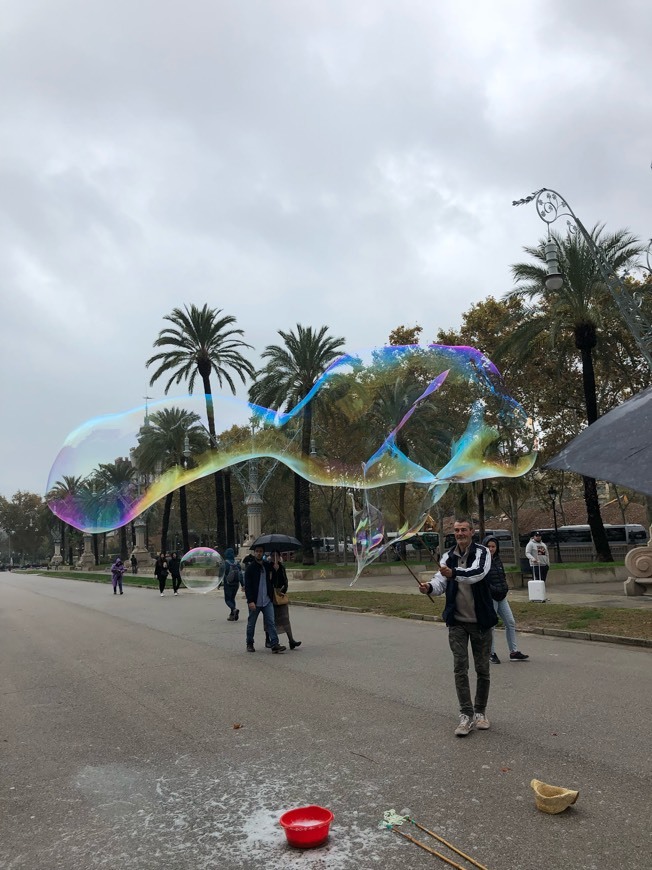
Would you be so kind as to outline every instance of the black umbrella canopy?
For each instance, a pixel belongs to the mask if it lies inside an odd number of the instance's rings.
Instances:
[[[260,535],[251,545],[251,549],[262,546],[265,552],[269,552],[276,550],[283,552],[294,551],[302,548],[301,542],[292,536],[281,534]]]
[[[575,472],[601,480],[605,480],[626,486],[640,493],[652,496],[652,386],[609,412],[585,429],[544,467],[552,469]]]

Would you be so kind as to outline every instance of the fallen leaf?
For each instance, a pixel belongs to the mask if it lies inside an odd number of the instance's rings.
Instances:
[[[511,770],[511,768],[507,767],[503,767],[499,770],[503,773],[507,772]]]
[[[232,729],[239,729],[242,727],[241,723],[234,723],[232,727],[234,728]]]

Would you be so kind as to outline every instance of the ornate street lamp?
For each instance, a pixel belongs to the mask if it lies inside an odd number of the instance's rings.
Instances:
[[[555,536],[555,544],[558,564],[562,562],[558,536],[558,527],[556,509],[556,499],[558,494],[553,485],[547,490],[552,503],[553,517]]]
[[[540,219],[549,226],[562,216],[570,217],[574,223],[567,221],[568,229],[574,233],[579,230],[596,263],[599,271],[611,294],[622,317],[633,336],[650,369],[652,370],[652,324],[647,320],[641,303],[615,272],[608,259],[563,197],[554,190],[542,188],[529,196],[512,202],[513,207],[535,201],[537,212]],[[545,250],[547,272],[546,287],[551,290],[560,289],[564,280],[559,269],[557,247],[549,238]],[[652,272],[650,268],[650,245],[647,254],[648,271]]]

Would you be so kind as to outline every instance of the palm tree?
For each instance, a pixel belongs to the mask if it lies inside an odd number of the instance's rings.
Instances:
[[[130,460],[123,458],[118,458],[112,463],[100,464],[96,477],[99,484],[105,488],[103,500],[117,500],[118,504],[125,510],[129,508],[133,502],[135,495],[133,484],[136,476],[136,470]],[[120,549],[120,559],[126,560],[128,555],[127,536],[127,526],[123,525],[119,527]]]
[[[269,345],[260,356],[268,361],[258,373],[249,393],[251,401],[261,405],[288,410],[300,402],[309,392],[332,362],[342,353],[345,338],[329,336],[327,327],[323,326],[318,330],[297,324],[296,331],[278,331],[285,345]],[[295,523],[301,527],[294,530],[303,545],[303,564],[313,564],[312,535],[309,482],[295,473]],[[313,410],[312,403],[308,402],[302,412],[301,455],[307,458],[310,452]]]
[[[209,444],[197,414],[173,406],[150,414],[146,425],[141,429],[138,446],[133,455],[139,470],[152,473],[156,469],[166,470],[175,466],[182,467],[185,463],[187,450],[190,456],[200,454],[208,449]],[[181,528],[184,552],[189,549],[189,539],[187,513],[186,486],[181,486],[178,491]],[[167,551],[167,536],[174,491],[166,496],[164,508],[161,537],[161,551]]]
[[[54,485],[48,493],[46,499],[48,503],[52,501],[56,502],[60,501],[72,503],[74,500],[82,485],[82,476],[64,475],[61,479],[56,481]],[[65,561],[66,547],[65,532],[68,525],[64,520],[60,520],[61,550]]]
[[[597,421],[598,412],[594,362],[594,354],[599,342],[603,351],[609,353],[609,336],[601,332],[604,312],[614,307],[590,248],[579,234],[570,232],[565,237],[550,233],[560,252],[559,262],[565,281],[559,290],[549,290],[546,286],[545,245],[548,240],[541,240],[537,248],[525,247],[524,251],[537,262],[514,263],[511,268],[517,287],[505,295],[506,299],[529,300],[536,303],[525,309],[525,318],[508,341],[509,348],[522,357],[530,356],[544,331],[549,331],[553,348],[557,335],[572,334],[579,357],[588,425]],[[633,264],[641,250],[637,238],[624,229],[608,235],[602,225],[596,224],[590,234],[595,244],[601,248],[614,271],[624,270]],[[602,522],[595,478],[584,477],[584,496],[588,519],[599,561],[613,561]]]
[[[171,375],[164,389],[166,395],[172,385],[187,381],[188,390],[191,395],[198,375],[201,380],[206,402],[207,417],[212,447],[216,447],[217,442],[210,376],[214,374],[220,387],[227,385],[235,395],[236,389],[231,373],[235,373],[244,385],[247,376],[253,377],[255,372],[253,365],[242,355],[241,349],[251,347],[242,340],[243,330],[228,328],[237,321],[234,316],[220,316],[223,309],[212,309],[206,304],[200,309],[193,304],[176,309],[163,318],[173,324],[161,331],[153,346],[167,348],[148,359],[146,366],[158,365],[150,380],[152,386],[162,375]],[[230,542],[234,543],[234,528],[227,528],[223,479],[223,473],[218,471],[214,474],[218,547],[223,548]]]

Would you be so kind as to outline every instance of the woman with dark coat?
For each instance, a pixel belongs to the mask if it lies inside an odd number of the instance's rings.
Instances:
[[[494,536],[487,536],[482,543],[488,548],[491,554],[491,567],[486,579],[490,587],[494,608],[497,614],[501,619],[505,627],[505,632],[510,654],[510,661],[524,661],[530,657],[520,652],[517,647],[515,622],[514,617],[506,597],[509,590],[503,564],[499,552],[499,542]],[[490,662],[494,664],[500,664],[500,660],[495,651],[495,629],[492,629],[492,641]]]
[[[178,595],[178,590],[182,582],[180,570],[181,570],[181,563],[177,553],[173,552],[168,560],[168,568],[172,579],[174,595]]]
[[[154,568],[154,572],[159,584],[160,595],[163,597],[168,573],[168,564],[164,553],[160,553],[157,557]]]
[[[301,645],[301,641],[296,641],[293,636],[289,615],[289,604],[277,604],[274,600],[274,614],[277,633],[286,633],[288,638],[290,650],[294,650]],[[273,588],[282,593],[287,593],[288,585],[288,580],[285,568],[279,551],[275,550],[271,552],[270,572]],[[266,631],[266,647],[270,644],[269,638]]]

